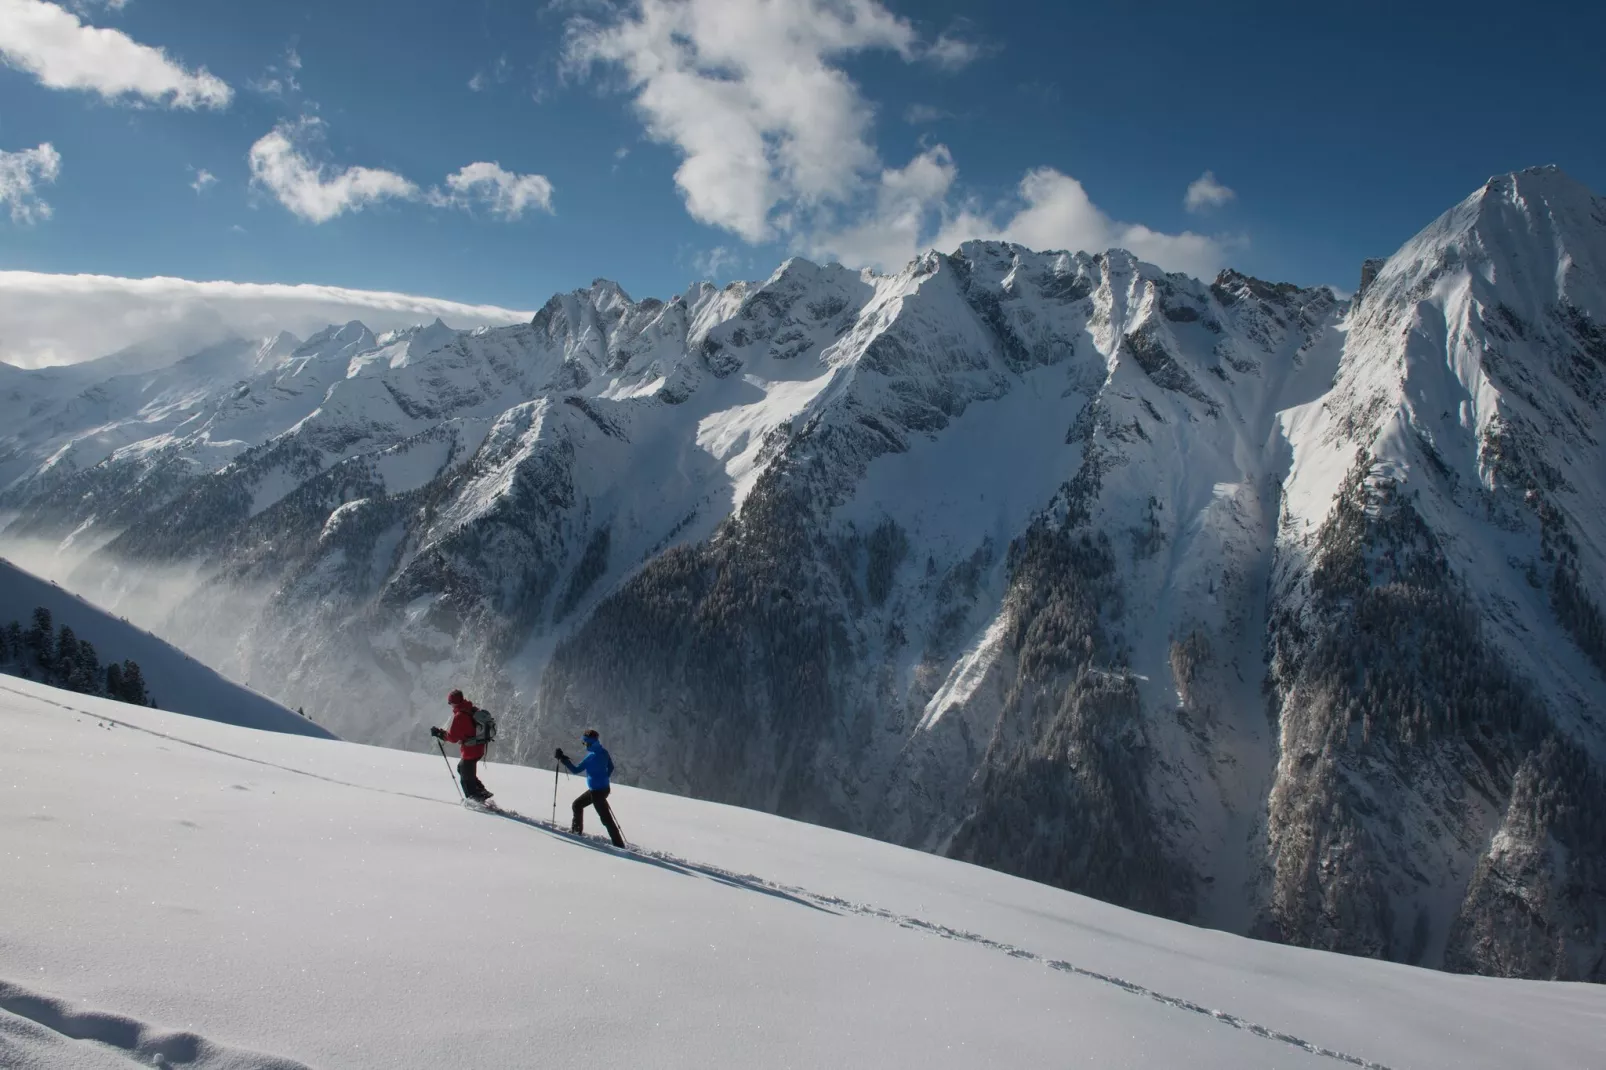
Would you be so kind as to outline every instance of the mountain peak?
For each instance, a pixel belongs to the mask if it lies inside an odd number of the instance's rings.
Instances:
[[[1447,274],[1469,270],[1502,291],[1499,300],[1535,311],[1562,299],[1589,302],[1569,296],[1576,278],[1606,280],[1606,204],[1589,189],[1554,164],[1497,175],[1411,238],[1378,272],[1366,295],[1394,298],[1430,285]],[[1606,309],[1592,309],[1596,315],[1606,314]]]
[[[366,325],[356,319],[341,325],[331,325],[312,335],[294,351],[294,356],[302,358],[337,357],[346,357],[373,347],[377,342],[376,338]]]

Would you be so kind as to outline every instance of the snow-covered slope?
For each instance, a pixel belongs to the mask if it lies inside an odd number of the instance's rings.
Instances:
[[[1580,1067],[1596,1059],[1606,988],[1464,977],[1257,942],[1157,919],[995,872],[767,815],[621,787],[612,800],[638,853],[572,840],[548,828],[552,773],[493,764],[485,775],[504,804],[529,817],[482,816],[460,808],[439,757],[251,731],[85,697],[0,679],[0,791],[0,902],[0,1063],[10,1066],[390,1067],[769,1066],[917,1065],[1255,1068]],[[563,803],[580,788],[569,778],[557,786]]]
[[[1163,272],[1117,249],[1093,255],[975,242],[885,275],[789,260],[765,280],[637,301],[606,280],[551,299],[529,324],[463,333],[436,324],[377,336],[356,322],[86,384],[59,375],[0,378],[0,403],[24,414],[0,432],[5,542],[240,679],[260,682],[351,739],[415,747],[453,685],[501,714],[505,756],[540,764],[579,722],[605,719],[637,783],[862,832],[1234,932],[1460,970],[1567,979],[1606,979],[1606,482],[1599,414],[1606,392],[1606,206],[1553,168],[1495,178],[1382,263],[1370,263],[1357,301],[1226,271],[1209,283]],[[172,574],[196,578],[175,606]]]
[[[0,626],[17,619],[26,627],[36,607],[48,609],[56,626],[69,626],[79,640],[91,642],[103,658],[138,662],[153,700],[163,709],[231,724],[269,731],[328,738],[332,735],[317,725],[257,693],[232,682],[153,635],[103,611],[55,585],[38,578],[0,558]],[[15,677],[4,677],[6,683],[16,683]]]

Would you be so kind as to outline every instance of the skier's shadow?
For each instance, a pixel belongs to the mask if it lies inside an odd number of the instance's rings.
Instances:
[[[838,912],[748,877],[678,859],[671,860],[661,856],[645,854],[637,850],[618,849],[556,827],[552,824],[505,808],[493,812],[497,815],[537,830],[554,839],[612,857],[646,864],[684,876],[701,877],[729,887],[758,893],[834,916],[841,916]]]

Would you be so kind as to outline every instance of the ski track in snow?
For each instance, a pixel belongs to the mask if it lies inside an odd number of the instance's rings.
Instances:
[[[100,1045],[107,1055],[105,1066],[127,1066],[130,1062],[154,1067],[184,1066],[202,1070],[311,1070],[304,1062],[223,1045],[193,1032],[162,1029],[130,1017],[105,1012],[74,1009],[69,1003],[0,979],[0,1066],[54,1065],[57,1059],[81,1067],[84,1043]],[[34,1063],[28,1056],[43,1056],[42,1062]]]
[[[1189,1012],[1267,1040],[1276,1041],[1365,1070],[1392,1070],[1387,1065],[1329,1048],[1198,1003],[981,935],[874,906],[771,881],[753,874],[743,874],[634,845],[619,849],[601,838],[570,832],[566,827],[505,808],[467,808],[522,824],[579,846],[691,876],[699,876],[733,888],[757,892],[825,913],[848,914],[890,922],[903,928],[985,948],[1056,971],[1105,984],[1172,1009]],[[0,689],[77,714],[216,754],[347,787],[445,805],[465,806],[460,802],[363,785],[224,750],[1,686]],[[18,1000],[32,1000],[29,1006],[53,1003],[0,980],[0,1008],[55,1028],[34,1015],[18,1011],[11,1005]],[[105,1019],[124,1031],[116,1036],[138,1035],[142,1025],[115,1016],[62,1012],[78,1018]],[[248,1064],[266,1070],[307,1070],[301,1063],[262,1057],[262,1062]],[[231,1062],[190,1061],[193,1066],[204,1067],[236,1065]],[[192,1034],[161,1034],[167,1038],[182,1038],[210,1044]],[[80,1035],[55,1029],[75,1039]]]

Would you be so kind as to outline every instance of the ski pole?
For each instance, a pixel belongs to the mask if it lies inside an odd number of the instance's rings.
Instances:
[[[554,785],[551,823],[556,826],[556,807],[558,787],[558,780],[560,765],[555,761],[554,770]]]
[[[444,753],[444,749],[439,739],[437,739],[437,747],[448,769],[449,777],[452,776],[451,765],[449,760]],[[462,801],[466,802],[466,796],[463,795],[462,788],[455,777],[452,777],[452,781]]]

